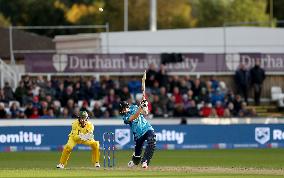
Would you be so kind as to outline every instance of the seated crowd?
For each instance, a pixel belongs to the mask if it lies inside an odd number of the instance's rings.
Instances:
[[[32,119],[43,118],[72,118],[73,113],[77,113],[81,110],[85,110],[89,112],[92,118],[114,118],[119,117],[118,107],[120,101],[125,100],[132,103],[137,102],[141,99],[141,80],[132,80],[125,83],[106,77],[98,82],[95,77],[91,79],[81,78],[77,81],[71,80],[52,80],[48,81],[39,76],[35,80],[26,75],[20,82],[15,91],[10,87],[8,81],[0,91],[0,118],[28,118]],[[246,102],[243,101],[240,95],[235,95],[232,90],[227,89],[226,84],[213,77],[207,81],[197,78],[193,79],[189,76],[168,76],[163,66],[157,71],[154,66],[150,66],[150,68],[147,72],[146,89],[149,108],[153,117],[214,117],[218,118],[233,117],[253,117],[257,115],[254,109],[248,109]]]

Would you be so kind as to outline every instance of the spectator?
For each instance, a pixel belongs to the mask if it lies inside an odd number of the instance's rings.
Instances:
[[[185,76],[185,78],[186,84],[188,89],[192,89],[194,87],[194,83],[190,76],[189,75]]]
[[[91,80],[91,86],[93,90],[93,96],[94,100],[97,100],[98,99],[100,94],[102,93],[101,88],[100,82],[98,81],[97,81],[96,77],[92,77],[94,78]],[[115,83],[114,84],[115,91],[116,89],[120,89],[119,86],[115,85],[118,84],[118,83],[119,82]]]
[[[53,101],[52,96],[50,95],[46,95],[45,100],[47,103],[49,109],[52,105],[53,103]]]
[[[182,95],[182,99],[183,103],[182,103],[185,114],[186,116],[186,112],[189,107],[190,107],[191,103],[191,98],[190,100],[187,94],[183,94],[185,95]]]
[[[162,117],[164,114],[162,106],[160,102],[159,97],[158,95],[154,95],[152,105],[152,113],[154,116],[155,117]]]
[[[187,86],[187,84],[186,80],[182,79],[181,80],[179,89],[181,94],[182,95],[187,93],[189,89]]]
[[[39,97],[38,96],[34,96],[33,99],[33,107],[40,109],[41,107],[40,100],[39,102]]]
[[[153,63],[152,62],[149,66],[149,69],[147,71],[146,76],[147,74],[146,83],[146,87],[152,88],[155,80],[156,78],[157,73],[155,64]]]
[[[247,107],[247,106],[246,102],[242,102],[240,111],[239,112],[239,117],[249,117],[250,115],[250,113]]]
[[[175,104],[182,104],[182,96],[181,95],[178,87],[174,87],[173,91],[173,95],[175,98]]]
[[[112,106],[114,103],[115,105],[119,103],[117,102],[118,100],[117,95],[116,97],[114,89],[110,89],[107,96],[105,96],[104,101],[105,104],[107,108],[113,107]]]
[[[230,116],[238,116],[238,112],[240,111],[235,110],[233,102],[229,102],[229,103],[227,107],[228,111],[229,109]]]
[[[73,103],[78,101],[77,100],[77,99],[73,91],[73,88],[70,84],[66,89],[64,93],[63,94],[62,104],[61,102],[62,106],[66,106],[68,101],[71,100],[73,100]]]
[[[65,119],[73,117],[71,116],[73,115],[69,115],[69,111],[65,106],[63,109],[63,113],[62,118],[66,118]]]
[[[215,108],[217,116],[220,117],[224,117],[224,110],[225,110],[222,105],[221,101],[217,101],[216,104]]]
[[[82,87],[80,82],[76,82],[74,88],[74,94],[75,94],[77,99],[80,100],[84,100],[85,99],[84,92],[85,94],[83,87]],[[91,81],[90,84],[91,86]],[[87,94],[87,91],[86,92]]]
[[[126,101],[130,99],[131,97],[128,87],[124,86],[122,90],[121,96],[120,96],[122,101]]]
[[[48,109],[48,103],[46,101],[42,101],[41,104],[42,105],[38,108],[38,112],[40,116],[47,116],[48,115],[48,111],[49,107]]]
[[[209,117],[211,115],[212,109],[211,103],[206,102],[204,106],[201,108],[200,112],[200,116],[205,117]]]
[[[219,83],[219,87],[222,93],[223,92],[224,94],[228,93],[228,90],[226,85],[224,81],[220,81]]]
[[[216,90],[212,89],[212,82],[210,81],[206,81],[206,85],[205,83],[206,87],[206,89],[209,94],[214,92]]]
[[[3,103],[8,103],[8,101],[5,96],[4,90],[0,88],[0,102]]]
[[[108,117],[114,117],[115,115],[114,109],[112,104],[109,104],[108,107],[105,107],[105,112],[108,112]]]
[[[20,111],[18,107],[16,102],[13,102],[10,108],[11,117],[14,118],[18,118],[19,116]]]
[[[176,100],[174,95],[173,94],[170,98],[169,102],[167,104],[167,108],[169,116],[173,116],[175,108],[176,108],[175,100]]]
[[[20,110],[19,115],[19,117],[17,118],[23,119],[27,118],[27,117],[24,112]]]
[[[226,94],[224,99],[225,105],[228,105],[230,102],[234,102],[235,96],[232,90],[228,90],[227,94]]]
[[[54,112],[53,109],[50,108],[48,111],[48,114],[49,118],[55,118]]]
[[[239,112],[241,108],[242,102],[243,102],[240,95],[236,95],[236,97],[233,102],[235,112],[238,113],[239,113]]]
[[[201,85],[200,79],[196,79],[194,85],[193,89],[192,89],[194,94],[194,98],[199,98],[201,91],[202,86]]]
[[[159,85],[159,86],[163,87],[167,87],[168,81],[168,77],[166,69],[164,64],[162,64],[160,65],[160,69],[159,71],[156,75],[156,80],[158,81]]]
[[[43,89],[47,87],[46,81],[44,80],[43,76],[39,75],[37,78],[36,83],[37,86]]]
[[[192,90],[188,90],[187,95],[189,100],[195,100],[193,91]]]
[[[167,105],[169,101],[169,99],[167,95],[166,89],[165,87],[161,87],[160,90],[159,96],[160,106],[164,115],[167,115],[168,111],[167,110]]]
[[[95,102],[94,109],[93,108],[94,117],[97,118],[101,118],[104,114],[101,109],[100,103],[99,102]]]
[[[42,101],[46,99],[46,95],[43,89],[40,89],[39,91],[39,95],[38,96],[40,101]]]
[[[219,86],[219,82],[216,78],[216,76],[212,76],[210,77],[211,87],[213,90],[214,92]]]
[[[158,81],[154,81],[153,88],[152,86],[151,93],[154,95],[156,95],[160,92],[159,83]]]
[[[33,110],[31,111],[33,111],[30,117],[28,117],[32,119],[36,119],[40,118],[40,116],[38,112],[38,108],[33,108]]]
[[[177,105],[176,105],[173,115],[175,117],[181,117],[185,116],[183,105],[179,104]]]
[[[73,99],[69,99],[67,102],[66,108],[68,109],[68,115],[71,116],[73,115],[75,107],[74,102],[74,100]]]
[[[211,103],[215,106],[217,101],[220,101],[223,105],[225,98],[225,94],[219,89],[221,88],[217,88],[215,92],[212,93],[211,99]]]
[[[180,87],[180,83],[179,78],[178,76],[172,76],[174,77],[170,77],[169,86],[169,92],[172,93],[173,93],[174,88],[177,87],[179,88]]]
[[[249,71],[248,71],[243,63],[241,63],[238,70],[235,73],[234,80],[235,78],[235,83],[237,87],[237,94],[244,96],[245,102],[248,102],[248,93],[250,80],[250,76]]]
[[[58,100],[54,100],[56,101],[53,101],[52,107],[54,112],[55,117],[59,118],[61,115],[61,105],[59,101]]]
[[[212,108],[209,116],[211,118],[218,118],[218,116],[217,112],[215,108]]]
[[[0,103],[0,117],[1,119],[6,118],[7,118],[7,112],[6,112],[4,103]]]
[[[24,84],[25,89],[26,88],[30,88],[32,84],[32,83],[29,76],[25,76],[23,80]]]
[[[198,117],[199,116],[198,111],[196,104],[197,103],[193,100],[190,101],[190,106],[189,107],[186,111],[186,115],[189,117]]]
[[[9,86],[9,82],[5,82],[4,88],[3,89],[5,97],[6,100],[9,101],[14,100],[14,94],[12,89],[10,85]]]
[[[87,101],[83,101],[82,108],[81,106],[80,111],[87,111],[85,112],[90,113],[90,111],[88,109],[89,105],[88,107],[88,102]]]
[[[37,84],[32,84],[31,90],[32,92],[32,96],[39,96],[40,88]]]
[[[110,118],[110,113],[106,110],[107,111],[103,112],[103,117],[106,118]]]
[[[24,86],[24,82],[22,81],[20,81],[18,86],[15,91],[15,99],[20,102],[21,106],[24,102],[23,101],[23,98],[27,95],[27,91],[25,87]]]
[[[81,91],[81,95],[85,97],[83,98],[88,101],[89,103],[90,101],[90,100],[94,99],[95,92],[94,92],[95,90],[92,85],[91,81],[87,81],[84,94],[83,95],[83,91]]]
[[[44,91],[46,95],[50,95],[53,99],[54,98],[56,94],[56,90],[55,90],[53,86],[52,88],[52,82],[50,81],[48,81],[46,87],[45,89],[44,87]]]
[[[233,117],[232,116],[229,109],[227,107],[224,111],[224,116],[222,117],[227,118]]]
[[[112,79],[109,79],[111,78],[107,75],[108,76],[105,76],[102,82],[106,85],[106,91],[107,93],[110,89],[114,88],[114,83]]]
[[[200,96],[198,98],[198,102],[202,102],[202,101],[206,102],[210,102],[211,99],[209,93],[205,87],[202,87],[201,90]]]
[[[30,118],[33,113],[33,104],[32,103],[28,103],[28,104],[24,112],[28,119],[29,118]]]
[[[99,100],[103,99],[106,95],[107,93],[106,84],[103,83],[101,86],[100,90],[100,94],[99,92],[97,100]],[[129,88],[128,91],[129,93]]]
[[[49,108],[51,109],[48,109],[47,113],[44,115],[40,116],[40,118],[45,119],[51,119],[55,118],[55,117],[53,109]]]
[[[63,104],[63,100],[64,90],[64,84],[61,82],[60,82],[56,90],[55,98],[61,102],[61,104]]]
[[[255,108],[253,108],[255,107],[251,108],[250,112],[250,116],[253,117],[257,117],[258,116]]]
[[[255,65],[250,71],[251,81],[252,87],[253,85],[254,95],[254,99],[255,105],[259,105],[260,103],[260,99],[262,88],[263,81],[264,81],[266,77],[264,69],[263,70],[260,66],[260,61],[258,60],[256,60]]]

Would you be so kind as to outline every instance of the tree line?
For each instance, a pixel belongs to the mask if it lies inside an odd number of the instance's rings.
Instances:
[[[283,27],[284,25],[275,22],[284,18],[284,0],[273,0],[273,17],[271,20],[270,11],[270,4],[271,0],[157,0],[157,29],[164,29],[186,28],[201,27],[216,27],[225,25],[233,25],[240,22],[257,22],[252,25],[264,26],[271,25]],[[95,25],[109,23],[110,27],[110,31],[123,31],[124,27],[124,0],[11,0],[0,0],[0,26],[5,27],[12,25],[17,26],[21,25],[28,26],[72,25]],[[135,30],[149,30],[149,12],[150,0],[128,0],[128,28],[130,31]],[[68,34],[72,31],[58,31],[50,30],[48,31],[38,31],[36,32],[48,35],[57,34]],[[102,31],[102,29],[98,29],[94,32]],[[98,9],[103,7],[103,12]]]

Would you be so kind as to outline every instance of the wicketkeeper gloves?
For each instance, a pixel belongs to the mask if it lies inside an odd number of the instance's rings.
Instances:
[[[79,137],[82,141],[86,141],[91,140],[95,137],[94,136],[92,133],[89,133],[85,134],[81,133],[80,132]]]

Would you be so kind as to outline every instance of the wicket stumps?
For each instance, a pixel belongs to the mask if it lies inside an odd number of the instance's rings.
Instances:
[[[103,154],[104,164],[104,168],[106,168],[106,156],[107,158],[107,166],[110,167],[114,167],[115,165],[115,134],[112,132],[104,132],[103,135]],[[112,152],[112,160],[111,157],[111,150]],[[112,162],[112,166],[111,164]]]

